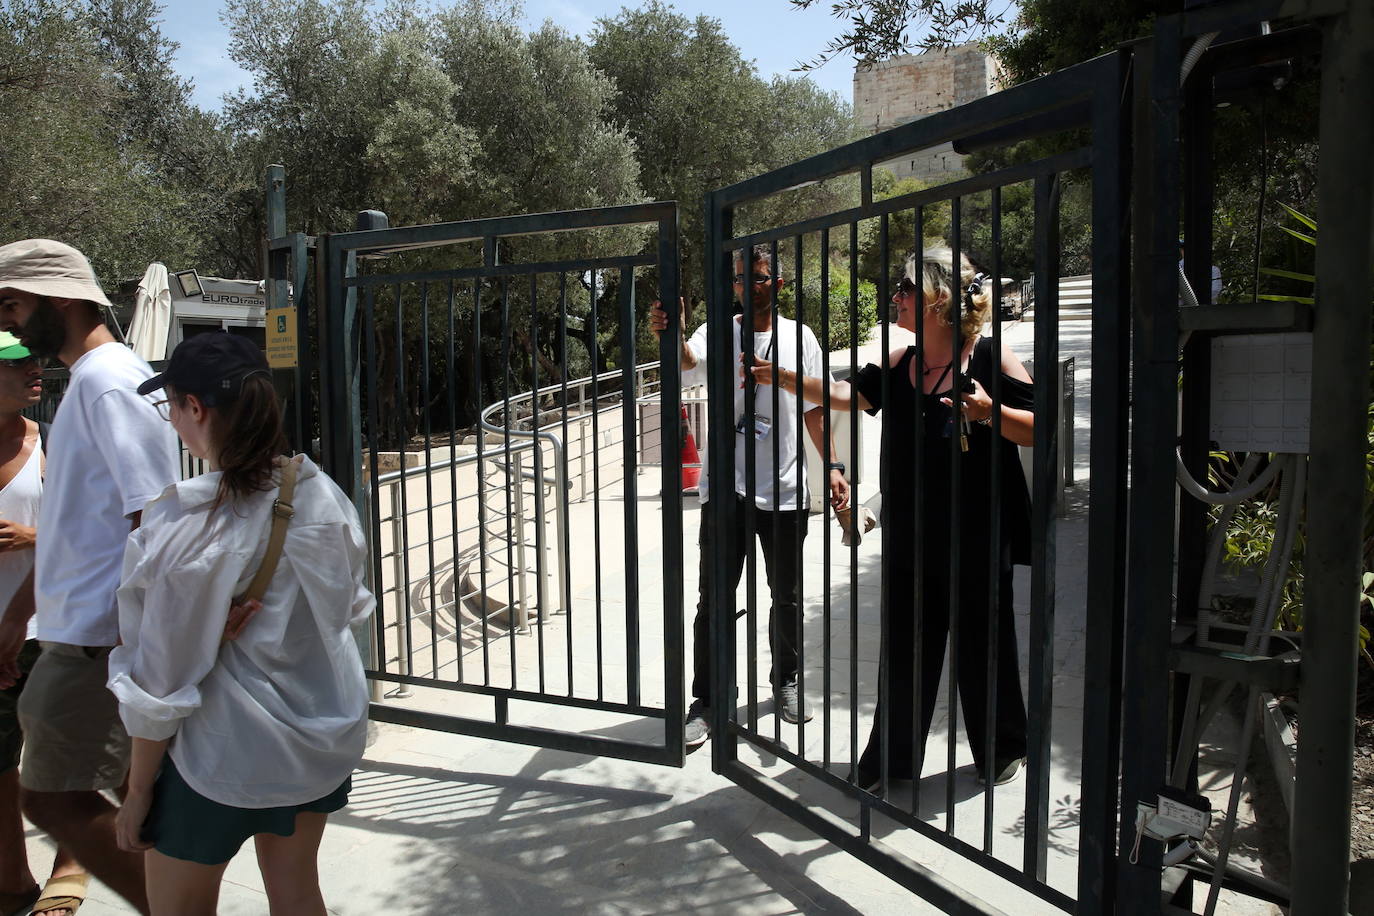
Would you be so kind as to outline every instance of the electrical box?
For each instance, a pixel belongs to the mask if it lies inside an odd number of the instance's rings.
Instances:
[[[1221,450],[1306,454],[1309,450],[1311,403],[1312,334],[1308,332],[1220,335],[1212,341],[1210,436]]]

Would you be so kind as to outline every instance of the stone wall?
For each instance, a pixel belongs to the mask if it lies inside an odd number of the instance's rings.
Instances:
[[[996,62],[973,43],[951,49],[897,57],[866,70],[855,69],[853,102],[856,119],[864,133],[872,134],[981,98],[995,91],[999,73]],[[963,172],[962,157],[947,146],[885,164],[899,179],[911,176],[930,181],[950,180]]]

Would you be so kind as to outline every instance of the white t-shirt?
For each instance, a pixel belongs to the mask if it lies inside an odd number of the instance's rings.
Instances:
[[[333,792],[360,762],[365,746],[368,693],[360,655],[350,628],[362,624],[376,604],[366,587],[367,547],[353,507],[337,486],[308,459],[302,461],[281,557],[262,601],[263,607],[232,643],[221,640],[232,597],[245,590],[263,562],[277,486],[211,511],[221,474],[214,472],[176,484],[146,508],[142,526],[129,536],[119,597],[120,644],[109,657],[109,686],[120,702],[121,716],[131,736],[157,740],[175,737],[169,751],[179,771],[194,791],[222,804],[250,808],[303,804]]]
[[[137,395],[137,386],[153,374],[147,363],[122,344],[107,343],[81,356],[71,368],[71,376],[48,437],[46,491],[39,517],[35,581],[38,639],[84,646],[114,646],[119,636],[115,597],[131,517],[178,478],[175,432],[154,408],[152,398]]]
[[[0,518],[30,527],[37,527],[43,486],[43,459],[41,445],[36,445],[24,465],[0,492]],[[0,551],[0,614],[4,610],[34,566],[34,549]],[[26,639],[34,639],[37,635],[36,617],[30,617]]]
[[[809,509],[804,463],[799,462],[797,401],[793,394],[770,386],[759,385],[755,393],[755,424],[744,424],[755,442],[755,506],[763,510],[774,511],[774,442],[778,442],[779,466],[777,477],[780,487],[777,510]],[[802,324],[802,353],[799,361],[797,350],[797,324],[792,320],[779,316],[774,330],[753,333],[753,353],[779,367],[817,378],[822,375],[822,353],[814,334],[808,326]],[[742,497],[747,495],[747,450],[745,433],[737,432],[745,407],[740,342],[740,316],[735,316],[732,329],[732,363],[735,367],[734,413],[736,428],[727,432],[734,440],[735,492]],[[707,324],[703,324],[690,338],[688,345],[698,361],[695,367],[682,373],[682,384],[687,387],[705,384],[707,377]],[[700,500],[708,500],[708,476],[704,461],[699,488]],[[773,393],[778,391],[778,416],[774,417]],[[803,412],[820,409],[819,405],[807,404]]]

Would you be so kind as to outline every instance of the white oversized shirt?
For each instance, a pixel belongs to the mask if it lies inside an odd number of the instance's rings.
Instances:
[[[119,639],[115,597],[131,517],[178,478],[176,438],[170,424],[159,416],[151,398],[137,395],[136,387],[153,374],[148,364],[124,345],[110,342],[85,353],[71,366],[71,375],[48,436],[45,492],[39,516],[35,566],[35,596],[38,639],[83,646],[114,646]]]
[[[23,466],[0,492],[0,518],[30,527],[36,527],[40,508],[43,485],[43,458],[41,445],[36,445]],[[0,614],[5,609],[34,566],[34,549],[0,551]],[[37,634],[37,620],[32,616],[27,625],[26,639],[35,639]]]
[[[119,701],[121,716],[130,735],[152,740],[172,739],[169,752],[189,786],[209,799],[235,807],[260,808],[309,803],[334,791],[356,766],[364,751],[368,695],[360,655],[350,628],[364,622],[376,604],[366,585],[366,546],[354,509],[339,488],[308,459],[303,457],[282,555],[259,612],[233,642],[221,639],[232,597],[244,591],[262,564],[277,486],[211,512],[220,476],[217,471],[175,484],[145,509],[143,525],[129,536],[119,597],[121,645],[109,657],[109,686]]]
[[[756,388],[755,415],[761,421],[746,425],[755,442],[755,506],[770,511],[775,510],[773,457],[775,436],[779,454],[777,510],[807,509],[809,505],[804,464],[799,462],[797,401],[794,395],[779,388],[761,385]],[[802,324],[801,354],[798,358],[796,321],[779,316],[776,323],[776,339],[773,330],[753,333],[753,353],[779,367],[814,377],[822,376],[822,353],[812,330]],[[707,324],[702,324],[687,343],[697,361],[695,368],[682,372],[682,385],[686,387],[705,384],[707,379]],[[746,390],[741,385],[743,378],[740,342],[740,315],[732,319],[732,365],[736,367],[734,392],[734,415],[737,428],[744,414]],[[728,431],[734,442],[734,489],[739,496],[747,496],[747,453],[746,434],[733,429]],[[703,503],[708,500],[707,460],[703,465],[698,495]],[[778,392],[778,416],[773,416],[773,395]],[[803,413],[820,408],[816,405],[806,404]],[[762,425],[766,430],[760,437],[755,432]]]

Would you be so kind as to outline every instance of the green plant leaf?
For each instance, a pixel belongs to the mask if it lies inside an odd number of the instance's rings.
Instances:
[[[1286,270],[1277,268],[1261,267],[1260,273],[1273,276],[1315,283],[1315,275]]]
[[[1293,208],[1279,201],[1279,205],[1292,217],[1305,225],[1310,229],[1316,232],[1318,228],[1316,221]]]
[[[1314,305],[1316,300],[1312,297],[1308,297],[1268,294],[1261,294],[1258,299],[1267,301],[1288,302],[1295,302],[1305,304]]]
[[[1286,233],[1310,245],[1315,246],[1316,242],[1315,237],[1304,234],[1285,226],[1278,227]]]

